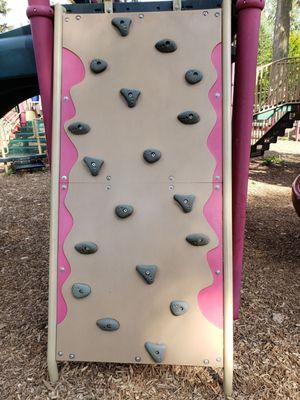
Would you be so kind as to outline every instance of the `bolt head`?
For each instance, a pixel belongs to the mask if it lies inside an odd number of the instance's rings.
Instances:
[[[63,356],[63,352],[61,351],[59,351],[58,354],[58,356]]]
[[[141,361],[141,357],[140,356],[136,356],[135,359],[136,362],[140,362]]]
[[[208,359],[204,359],[203,362],[206,366],[207,365],[209,364],[209,360]]]
[[[203,16],[207,16],[209,14],[208,11],[203,11],[202,15],[203,13]]]
[[[76,358],[75,357],[75,354],[71,354],[73,353],[69,354],[69,358],[72,359]]]

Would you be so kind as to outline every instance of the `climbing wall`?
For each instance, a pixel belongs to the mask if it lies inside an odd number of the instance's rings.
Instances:
[[[75,360],[136,363],[155,363],[223,366],[222,178],[221,14],[219,9],[206,11],[158,12],[139,14],[65,14],[63,21],[62,80],[60,152],[57,157],[60,167],[58,220],[59,219],[57,267],[57,360]]]

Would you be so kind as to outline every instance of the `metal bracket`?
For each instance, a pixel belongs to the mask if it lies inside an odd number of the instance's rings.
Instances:
[[[105,0],[103,1],[104,5],[104,12],[107,13],[113,13],[113,0]]]
[[[173,0],[173,11],[181,11],[182,7],[182,1],[180,0]]]

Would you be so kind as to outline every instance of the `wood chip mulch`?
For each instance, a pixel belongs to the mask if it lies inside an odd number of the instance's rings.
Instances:
[[[117,365],[109,364],[68,363],[60,365],[61,379],[53,386],[48,380],[46,365],[47,316],[47,290],[49,227],[49,172],[7,176],[0,174],[0,250],[1,254],[0,279],[0,387],[1,399],[10,400],[60,399],[147,400],[213,400],[222,399],[222,372],[207,368]],[[247,220],[244,280],[240,318],[235,324],[235,353],[234,400],[299,399],[299,356],[300,322],[299,318],[300,246],[300,222],[291,206],[290,187],[295,176],[300,173],[296,160],[287,157],[283,166],[263,167],[260,160],[252,161],[249,185],[249,202]]]

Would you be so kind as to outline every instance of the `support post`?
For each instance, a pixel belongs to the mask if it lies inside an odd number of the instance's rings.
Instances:
[[[35,56],[40,92],[42,101],[45,129],[47,141],[48,158],[50,163],[51,159],[52,124],[52,82],[53,48],[53,10],[50,6],[49,0],[28,0],[27,16],[30,20]]]
[[[237,0],[236,6],[238,13],[237,42],[237,58],[235,70],[235,77],[233,107],[233,170],[232,174],[233,182],[233,274],[234,318],[238,318],[240,299],[244,242],[244,235],[246,214],[248,179],[250,157],[251,135],[253,115],[254,92],[255,88],[259,32],[261,11],[264,8],[265,0]]]

